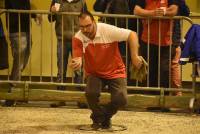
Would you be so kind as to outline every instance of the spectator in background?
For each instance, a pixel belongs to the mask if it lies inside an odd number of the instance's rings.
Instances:
[[[175,52],[173,53],[172,54],[171,72],[171,87],[176,88],[180,88],[182,86],[181,81],[181,69],[179,64],[179,60],[181,55],[181,29],[180,20],[174,20],[173,34],[172,37],[172,52]],[[180,16],[189,16],[190,12],[190,10],[185,1],[186,0],[178,0],[179,2],[178,6],[178,11],[177,15]],[[177,92],[173,92],[173,95],[180,96],[182,95],[182,92],[178,91]]]
[[[95,11],[110,14],[128,14],[130,13],[129,4],[132,4],[132,6],[134,6],[131,0],[129,3],[129,0],[96,0],[95,4],[94,5],[94,9]],[[121,28],[128,28],[128,27],[132,30],[136,31],[136,28],[134,23],[135,23],[133,19],[132,18],[131,24],[126,23],[126,19],[124,18],[104,17],[106,18],[102,17],[101,19],[100,17],[100,21],[104,21],[102,22],[117,26]],[[130,61],[130,56],[129,52],[126,51],[126,42],[120,42],[119,45],[119,49],[122,57],[125,64],[127,64],[127,65],[125,66],[129,67]],[[128,84],[129,82],[129,75],[130,73],[127,74]],[[126,56],[128,56],[127,61],[127,63],[126,62]],[[133,15],[133,10],[132,13]],[[129,70],[128,68],[126,69]]]
[[[48,20],[51,22],[55,21],[55,28],[57,40],[57,66],[58,70],[57,77],[57,82],[65,82],[66,80],[67,67],[69,55],[70,54],[72,50],[71,49],[72,36],[77,32],[79,28],[78,25],[78,18],[77,16],[69,15],[61,15],[55,14],[51,15],[52,14],[48,15]],[[86,0],[52,0],[50,7],[50,11],[54,13],[59,12],[81,12],[82,10],[86,10],[87,8],[85,1]],[[75,80],[73,80],[77,83],[81,83],[82,81],[82,75],[80,71],[76,71],[75,74]],[[65,102],[58,102],[51,104],[51,106],[52,107],[64,106],[65,104]],[[57,89],[60,90],[65,90],[65,87],[63,86],[58,86]]]
[[[74,70],[80,69],[82,65],[82,61],[83,55],[85,60],[84,68],[86,73],[87,83],[85,91],[86,98],[90,109],[92,112],[91,116],[90,116],[94,123],[90,126],[95,130],[100,128],[107,129],[111,127],[111,119],[114,114],[116,114],[119,108],[124,106],[127,102],[126,75],[126,70],[118,48],[118,42],[122,41],[126,41],[128,42],[131,54],[131,60],[134,66],[138,69],[142,66],[142,61],[138,54],[138,47],[139,47],[137,34],[127,29],[121,28],[107,24],[103,23],[96,23],[91,13],[86,11],[79,14],[79,21],[80,31],[76,33],[73,39],[72,45],[73,49],[73,56],[72,60],[70,64]],[[101,107],[99,104],[99,99],[101,91],[107,84],[111,94],[111,102],[106,105]]]
[[[170,33],[172,33],[173,24],[173,20],[161,20],[155,19],[151,19],[148,24],[148,20],[142,20],[143,28],[142,34],[141,37],[140,50],[141,54],[145,59],[145,60],[149,61],[149,78],[146,86],[153,87],[169,87],[169,63],[170,59],[169,58],[170,52],[169,54],[170,45],[172,45],[172,42]],[[178,7],[177,5],[177,1],[173,0],[137,0],[136,5],[134,11],[135,15],[146,16],[173,16],[177,14]],[[148,27],[149,25],[149,30],[150,34],[148,34]],[[160,69],[159,70],[158,65],[160,65]],[[159,24],[160,26],[160,31],[159,30]],[[159,54],[159,48],[160,50],[160,55]],[[158,57],[160,56],[160,61]],[[149,45],[148,43],[149,40]],[[149,54],[148,52],[149,49]]]
[[[129,19],[128,25],[129,29],[130,29],[136,32],[140,32],[140,29],[137,29],[137,19]],[[129,12],[129,14],[134,15],[134,9],[136,4],[136,0],[128,0]]]
[[[9,34],[9,38],[11,42],[11,47],[13,58],[13,62],[11,75],[10,79],[16,81],[20,80],[22,71],[23,71],[26,66],[27,65],[31,49],[30,32],[30,18],[28,13],[20,13],[20,14],[11,12],[13,13],[7,13],[6,15],[7,27]],[[5,0],[5,8],[7,9],[26,10],[31,10],[30,0],[20,0],[20,3],[19,0]],[[33,14],[30,16],[40,23],[42,19],[40,15]],[[6,100],[5,105],[6,106],[11,106],[13,105],[15,101],[13,100]],[[9,92],[11,92],[11,90],[15,85],[16,84],[11,84],[11,86]]]
[[[134,31],[137,32],[139,38],[139,42],[140,42],[142,30],[142,26],[141,19],[133,18],[132,18],[128,20],[128,27],[129,29]],[[136,81],[132,79],[131,78],[130,74],[132,74],[132,70],[130,66],[131,66],[130,61],[130,55],[128,55],[128,66],[129,64],[128,69],[129,67],[128,71],[129,71],[127,75],[128,75],[127,78],[128,76],[127,81],[128,79],[128,85],[134,85],[132,86],[136,85]],[[130,15],[134,15],[134,10],[136,3],[137,0],[128,0],[129,12]],[[136,91],[131,91],[134,92]]]
[[[129,10],[128,1],[126,0],[96,0],[96,1],[94,5],[94,10],[100,12],[110,14],[129,14]],[[118,18],[116,19],[112,17],[105,17],[107,18],[102,18],[103,22],[117,26],[121,28],[128,28],[128,25],[126,25],[126,19],[124,18]],[[124,63],[126,63],[126,47],[125,42],[120,42],[119,47],[121,55],[123,59]]]

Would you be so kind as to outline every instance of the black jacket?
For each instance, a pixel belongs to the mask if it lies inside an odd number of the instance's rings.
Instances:
[[[105,13],[114,14],[129,14],[129,10],[128,1],[126,0],[96,0],[96,2],[94,4],[94,10],[97,11]],[[119,27],[126,28],[126,19],[120,18],[116,19],[112,17],[108,17],[108,19],[107,17],[105,23],[108,23],[113,25],[117,25]],[[117,19],[117,24],[115,24],[115,23]]]

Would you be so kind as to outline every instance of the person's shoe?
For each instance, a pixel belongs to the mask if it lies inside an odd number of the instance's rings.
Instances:
[[[54,108],[64,106],[66,106],[66,103],[62,101],[58,102],[57,102],[50,104],[50,107]]]
[[[88,105],[85,103],[81,102],[77,102],[77,106],[82,109],[88,108]]]
[[[163,108],[162,107],[161,112],[170,112],[170,108]]]
[[[170,109],[169,108],[155,107],[147,107],[146,110],[149,111],[153,112],[157,111],[166,112],[170,112]]]
[[[91,123],[91,128],[95,130],[97,130],[102,127],[101,123],[92,122],[94,123],[92,125]]]
[[[161,107],[147,107],[146,110],[149,111],[160,111],[161,109]]]
[[[2,105],[5,107],[11,107],[16,105],[14,104],[16,104],[14,100],[5,100],[4,104]]]
[[[101,128],[104,129],[110,129],[112,127],[111,120],[110,118],[106,118],[101,124]]]

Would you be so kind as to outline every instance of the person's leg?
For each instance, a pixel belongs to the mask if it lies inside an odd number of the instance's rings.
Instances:
[[[99,99],[101,91],[104,85],[102,79],[94,76],[88,76],[87,79],[86,83],[87,85],[85,89],[85,94],[90,110],[91,108],[92,113],[90,117],[93,121],[93,124],[99,124],[103,122],[104,120],[104,112],[102,108],[100,107],[99,103]]]
[[[111,119],[114,114],[116,114],[119,109],[120,108],[124,107],[127,103],[127,94],[126,83],[126,79],[124,78],[115,78],[117,79],[105,80],[107,81],[106,84],[108,84],[108,88],[110,89],[111,95],[111,102],[107,104],[104,108],[105,119],[102,123],[102,127],[105,128],[110,128],[111,126]]]
[[[74,83],[78,83],[79,84],[84,82],[83,78],[83,74],[82,67],[81,69],[74,71]],[[68,44],[68,51],[69,49],[72,54],[72,46],[71,42],[69,46]],[[81,90],[82,92],[82,88],[78,88]]]
[[[19,80],[21,75],[21,73],[24,69],[26,66],[28,62],[28,60],[30,53],[30,49],[28,41],[29,39],[27,38],[29,38],[26,33],[22,32],[20,35],[17,33],[10,34],[11,47],[12,51],[13,59],[13,65],[12,69],[11,78],[13,80]]]
[[[23,43],[25,45],[24,58],[23,63],[23,67],[22,71],[23,71],[27,64],[30,56],[31,46],[32,48],[31,44],[30,37],[29,33],[26,33],[26,35],[25,33],[22,41],[22,45]]]
[[[66,76],[67,70],[68,58],[70,51],[70,49],[68,49],[68,45],[71,45],[71,43],[65,40],[64,40],[62,44],[62,39],[58,38],[57,41],[57,67],[58,71],[57,76],[57,82],[62,83],[62,82],[66,82]],[[58,101],[60,102],[55,102],[49,105],[52,107],[66,106],[64,105],[66,105],[64,101]],[[57,86],[57,90],[63,90],[61,91],[65,90],[65,86]]]
[[[21,71],[23,68],[23,58],[22,56],[25,48],[24,44],[18,42],[20,41],[22,42],[23,38],[23,34],[22,33],[20,38],[19,35],[19,33],[10,33],[10,38],[9,36],[11,43],[11,48],[13,59],[12,69],[10,79],[15,81],[20,80],[21,72]],[[15,102],[14,100],[6,100],[4,106],[12,106],[16,103]],[[12,83],[9,88],[8,92],[11,92],[13,88],[16,85]]]
[[[13,33],[10,33],[11,49],[12,51],[13,61],[11,74],[11,78],[9,79],[14,80],[19,80],[20,72],[21,74],[20,70],[20,66],[19,62],[21,61],[20,56],[20,51],[22,51],[18,48],[20,48],[19,45],[19,34],[15,33],[17,34]]]
[[[66,50],[66,46],[68,45],[67,43],[63,41],[63,42],[62,44],[62,39],[58,39],[57,42],[57,67],[58,71],[57,76],[57,82],[64,82],[66,79],[67,66],[68,58],[68,54]],[[63,86],[58,86],[58,90],[63,90],[66,88]]]
[[[157,87],[158,83],[158,50],[157,46],[151,44],[149,45],[146,43],[142,41],[141,40],[140,49],[140,53],[143,58],[149,63],[148,68],[149,70],[146,81],[145,80],[142,84],[142,86]],[[146,92],[151,94],[153,92]]]
[[[170,53],[169,54],[170,50],[169,52],[170,47],[168,46],[166,47],[161,47],[161,51],[160,66],[160,87],[164,87],[168,88],[169,86],[169,71],[170,55],[169,57]]]
[[[180,55],[181,55],[181,51],[180,47],[176,47],[178,48],[175,48],[175,55],[172,60],[171,67],[171,87],[174,88],[180,88],[182,84],[181,83],[181,71],[179,63]],[[182,92],[178,91],[175,93],[175,95],[180,96],[182,95]]]
[[[152,45],[151,43],[149,50],[149,87],[157,87],[158,85],[158,70],[159,72],[158,67],[158,46]]]

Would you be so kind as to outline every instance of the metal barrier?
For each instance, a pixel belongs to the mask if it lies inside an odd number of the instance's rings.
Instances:
[[[7,70],[7,73],[0,71],[0,100],[6,100],[4,99],[13,100],[42,101],[75,101],[83,103],[87,103],[84,94],[79,87],[84,88],[86,84],[82,83],[74,83],[74,74],[65,82],[63,76],[61,82],[57,82],[53,79],[56,79],[54,65],[55,50],[53,44],[54,40],[53,36],[54,32],[53,28],[54,24],[50,23],[50,46],[48,51],[50,51],[50,66],[47,67],[50,68],[50,73],[43,75],[44,67],[43,63],[45,60],[43,56],[44,49],[43,51],[44,40],[43,35],[45,34],[46,28],[44,21],[41,25],[37,26],[41,35],[39,43],[41,45],[40,49],[36,49],[35,54],[39,53],[39,62],[39,74],[36,75],[32,72],[35,72],[32,63],[34,52],[32,51],[29,58],[29,62],[26,67],[28,71],[25,76],[22,72],[22,74],[18,80],[10,80],[10,69]],[[172,108],[170,107],[179,108],[183,108],[187,109],[189,108],[193,109],[195,100],[199,100],[200,96],[196,93],[195,82],[195,78],[193,81],[193,85],[192,89],[180,88],[172,88],[169,81],[169,87],[160,87],[159,78],[158,79],[158,87],[141,86],[137,81],[132,85],[128,84],[127,88],[129,93],[128,96],[128,107],[143,107],[141,108],[149,107],[153,107]],[[94,13],[94,16],[109,18],[113,17],[116,25],[118,21],[117,18],[124,18],[126,23],[126,28],[128,28],[128,19],[134,19],[138,22],[137,25],[137,32],[140,33],[139,28],[140,26],[139,21],[142,19],[147,19],[149,24],[150,19],[157,19],[161,20],[165,19],[172,20],[181,20],[181,26],[183,26],[183,21],[187,21],[190,25],[194,22],[189,18],[180,16],[172,17],[159,17],[147,18],[138,16],[130,15],[103,14],[102,14]],[[29,14],[30,26],[30,44],[32,44],[32,40],[33,32],[32,26],[34,25],[31,20],[31,14],[42,14],[46,19],[48,14],[52,14],[48,11],[37,10],[37,11],[32,10],[28,11],[24,10],[1,10],[2,13],[18,13],[19,18],[21,13]],[[104,91],[100,99],[101,103],[105,103],[109,101],[110,95]],[[166,91],[168,92],[181,91],[187,94],[181,96],[175,96],[165,95]],[[63,15],[77,16],[80,13],[70,12],[60,12],[55,14],[62,16],[62,23],[63,21]],[[128,45],[126,45],[126,69],[128,70],[129,61],[128,60]],[[66,86],[67,90],[65,91],[51,90],[56,88],[58,86]],[[146,91],[156,91],[160,93],[156,95],[150,94],[145,94]],[[10,84],[15,84],[15,86],[10,93],[8,91]],[[9,26],[8,28],[7,36],[9,39]],[[62,47],[65,40],[62,37]],[[35,46],[30,45],[30,50]],[[19,43],[20,41],[20,35],[19,33]],[[149,85],[148,82],[148,77],[147,80],[147,85]],[[171,63],[171,56],[169,56],[170,60]],[[200,108],[199,106],[194,107],[196,108]],[[104,19],[105,22],[108,19]],[[160,38],[160,32],[159,35]],[[20,56],[19,59],[20,62]]]

